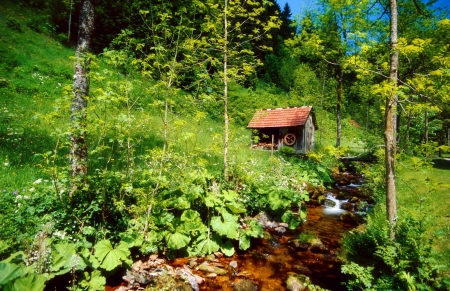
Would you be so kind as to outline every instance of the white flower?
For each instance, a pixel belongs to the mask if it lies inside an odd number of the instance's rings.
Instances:
[[[10,165],[9,164],[8,162],[7,162],[6,162],[3,164],[5,167]]]
[[[31,192],[32,192],[36,189],[33,187],[28,190]]]
[[[36,182],[35,180],[33,184],[40,184],[42,181],[42,179],[40,178],[36,180]]]

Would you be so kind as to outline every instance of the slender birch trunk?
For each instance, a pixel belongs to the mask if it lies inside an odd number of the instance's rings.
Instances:
[[[224,74],[223,78],[224,86],[224,157],[223,155],[224,163],[224,177],[225,181],[228,181],[228,154],[229,132],[229,128],[228,105],[228,86],[227,71],[228,51],[227,45],[228,39],[227,10],[228,0],[225,0],[224,26],[224,62],[223,60],[224,65],[223,70]]]
[[[77,45],[73,89],[73,96],[70,107],[71,113],[70,119],[71,129],[70,141],[71,145],[69,154],[71,170],[70,169],[71,187],[70,198],[77,191],[83,188],[85,182],[88,169],[87,164],[87,157],[88,153],[87,148],[86,132],[87,112],[87,97],[89,93],[89,70],[90,60],[88,54],[91,47],[92,35],[94,24],[94,9],[91,0],[83,0],[81,7],[80,22]]]
[[[397,92],[398,64],[397,33],[397,0],[390,0],[390,14],[391,18],[390,23],[390,46],[391,50],[390,65],[390,80],[392,87],[390,94],[386,99],[385,122],[385,133],[384,131],[385,146],[386,188],[386,208],[387,216],[390,226],[390,235],[392,239],[395,237],[395,230],[394,230],[397,212],[396,207],[396,194],[395,175],[396,135],[395,121],[396,117],[396,109],[398,96]]]

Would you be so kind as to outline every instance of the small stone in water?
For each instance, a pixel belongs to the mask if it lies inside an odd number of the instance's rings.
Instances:
[[[284,227],[278,226],[280,227],[276,227],[275,230],[276,232],[282,234],[286,232],[286,229]]]
[[[244,279],[239,281],[234,285],[233,291],[256,291],[257,289],[257,287],[249,280]]]

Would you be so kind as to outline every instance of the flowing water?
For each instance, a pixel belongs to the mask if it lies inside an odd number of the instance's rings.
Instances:
[[[233,290],[234,283],[243,278],[248,279],[255,283],[260,291],[285,290],[285,280],[290,273],[303,274],[309,277],[315,285],[334,291],[346,290],[341,283],[345,280],[345,276],[340,272],[341,262],[338,258],[338,252],[340,248],[340,241],[345,233],[355,227],[354,223],[349,224],[341,221],[339,216],[346,211],[340,208],[340,204],[348,201],[335,199],[336,194],[329,192],[323,206],[309,205],[307,209],[307,220],[304,224],[293,231],[287,231],[282,234],[272,233],[269,239],[259,239],[252,241],[252,245],[249,251],[236,253],[232,258],[218,258],[218,264],[228,266],[231,261],[237,261],[238,267],[237,273],[233,275],[221,276],[205,280],[205,283],[200,286],[201,290]],[[312,234],[321,240],[326,249],[319,252],[314,252],[301,245],[294,245],[292,241],[299,238],[300,233]],[[351,192],[350,197],[359,191],[359,185],[353,184],[342,186],[337,184],[332,191],[336,193]],[[178,259],[171,262],[173,266],[181,266],[187,263],[187,259]]]
[[[244,252],[239,250],[232,258],[220,257],[210,263],[227,268],[232,260],[237,262],[238,269],[223,276],[214,276],[210,278],[194,267],[192,271],[205,279],[204,283],[200,285],[200,290],[207,291],[217,290],[232,291],[235,283],[242,279],[248,279],[256,285],[258,290],[263,291],[286,290],[285,282],[289,274],[302,274],[308,276],[314,284],[332,291],[346,290],[342,284],[346,277],[340,272],[341,262],[337,256],[340,249],[340,241],[345,233],[354,228],[356,224],[341,221],[341,215],[346,211],[340,208],[345,208],[343,203],[350,205],[347,199],[357,197],[362,198],[360,186],[363,182],[360,176],[356,176],[350,173],[344,173],[337,177],[337,182],[327,195],[324,204],[310,203],[307,208],[307,219],[305,223],[294,230],[288,230],[282,234],[269,230],[270,235],[262,239],[253,240],[250,249]],[[314,251],[309,245],[298,240],[300,234],[305,234],[319,238],[322,243],[322,248]],[[173,268],[182,267],[190,263],[188,258],[179,258],[168,262]],[[199,264],[204,260],[199,258],[195,263]],[[117,288],[112,287],[106,290],[113,290]],[[300,242],[296,244],[292,242],[296,240]]]

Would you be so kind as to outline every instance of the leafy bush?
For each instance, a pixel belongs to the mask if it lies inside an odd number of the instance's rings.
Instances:
[[[391,239],[389,235],[389,227],[386,219],[382,216],[383,212],[379,209],[368,218],[367,225],[349,233],[344,239],[343,248],[347,263],[342,266],[342,272],[353,277],[346,284],[349,290],[447,290],[450,286],[449,282],[439,275],[441,271],[439,263],[432,259],[432,241],[426,233],[426,225],[423,218],[407,217],[398,221],[395,231],[395,239]]]

